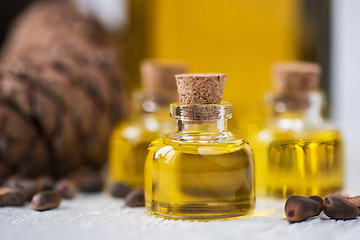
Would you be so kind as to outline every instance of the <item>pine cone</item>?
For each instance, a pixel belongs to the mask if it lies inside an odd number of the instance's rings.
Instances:
[[[106,160],[108,139],[112,127],[123,115],[124,92],[123,87],[123,71],[119,70],[119,65],[109,40],[107,32],[93,19],[78,12],[70,0],[41,1],[32,5],[17,21],[3,51],[0,66],[0,169],[0,179],[12,173],[19,173],[32,177],[50,173],[56,177],[62,176],[85,165],[95,168],[100,168]]]

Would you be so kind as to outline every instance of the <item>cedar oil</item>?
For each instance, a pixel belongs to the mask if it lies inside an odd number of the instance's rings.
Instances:
[[[317,89],[320,70],[319,65],[308,63],[289,63],[278,65],[275,71],[275,93],[266,95],[270,108],[270,114],[263,129],[259,131],[253,140],[256,159],[256,181],[258,194],[284,198],[293,195],[324,195],[342,189],[344,176],[344,158],[342,137],[337,128],[324,119],[322,115],[323,96]]]
[[[225,79],[225,75],[217,74],[176,75],[181,104],[171,104],[170,114],[176,121],[176,129],[172,133],[153,141],[150,146],[145,169],[145,192],[146,206],[149,212],[155,215],[169,218],[182,219],[192,219],[203,220],[233,218],[243,216],[251,213],[255,205],[254,178],[254,171],[252,151],[250,144],[245,140],[234,137],[227,129],[227,119],[231,117],[231,104],[216,102],[221,101],[222,91],[218,91]]]

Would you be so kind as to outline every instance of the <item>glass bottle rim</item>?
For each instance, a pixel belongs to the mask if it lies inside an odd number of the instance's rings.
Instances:
[[[283,112],[287,111],[287,105],[292,104],[299,102],[304,103],[304,101],[307,101],[308,106],[297,109],[297,110],[302,111],[306,110],[311,108],[310,107],[319,109],[319,110],[323,108],[325,103],[324,100],[325,96],[324,92],[318,90],[316,91],[310,91],[297,94],[287,93],[276,93],[272,91],[268,91],[264,93],[264,101],[266,106],[272,108],[277,112]],[[297,111],[294,107],[293,111]]]
[[[220,104],[184,104],[176,103],[170,104],[170,116],[176,120],[193,121],[199,120],[203,121],[210,120],[215,120],[228,119],[232,117],[232,105],[227,102],[223,102]]]
[[[286,97],[305,98],[311,98],[315,99],[324,98],[326,94],[322,91],[321,90],[317,90],[315,91],[311,91],[303,92],[296,94],[295,95],[289,92],[290,93],[277,93],[273,91],[265,91],[264,94],[264,99],[267,100],[272,100],[277,98],[278,97],[283,98],[281,97]]]

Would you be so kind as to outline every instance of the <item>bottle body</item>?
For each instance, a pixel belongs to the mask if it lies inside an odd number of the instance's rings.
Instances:
[[[261,195],[267,195],[277,197],[287,197],[293,195],[319,195],[323,196],[331,192],[341,190],[343,186],[344,169],[343,145],[341,136],[335,128],[320,129],[302,132],[286,131],[279,131],[279,129],[274,129],[268,128],[260,131],[255,142],[254,148],[256,152],[256,167],[257,185]]]
[[[144,187],[144,166],[148,147],[151,141],[165,133],[171,131],[173,127],[173,124],[167,110],[156,113],[145,113],[137,119],[133,119],[123,123],[120,123],[114,130],[110,140],[109,163],[110,177],[110,181],[115,182],[123,182],[133,187]]]
[[[329,193],[342,189],[344,180],[344,154],[342,137],[339,131],[332,125],[324,121],[319,114],[311,114],[311,116],[305,116],[302,114],[285,111],[272,118],[263,129],[257,133],[253,142],[256,153],[256,182],[259,195],[284,198],[294,195],[319,195],[323,196]],[[312,95],[311,104],[321,99],[320,95],[316,93]]]
[[[192,130],[180,130],[164,137],[154,140],[150,145],[145,168],[145,197],[147,210],[155,215],[179,219],[209,219],[232,218],[241,216],[251,213],[255,204],[254,179],[254,169],[251,145],[243,140],[234,138],[231,133],[224,131],[220,132],[211,130],[219,127],[217,123],[209,124],[199,124],[195,121],[186,125]]]

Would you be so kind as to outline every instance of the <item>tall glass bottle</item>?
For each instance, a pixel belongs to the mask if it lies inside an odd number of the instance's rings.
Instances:
[[[110,180],[113,182],[118,181],[126,183],[134,187],[144,187],[144,168],[147,151],[150,142],[157,137],[172,130],[173,125],[169,116],[168,109],[169,104],[177,101],[176,85],[174,76],[175,74],[187,72],[187,66],[185,63],[170,61],[148,60],[143,62],[141,66],[142,82],[143,88],[141,94],[136,94],[133,103],[132,115],[128,121],[120,123],[114,130],[110,142],[109,162]]]
[[[310,63],[283,63],[275,66],[275,93],[266,95],[270,108],[270,114],[263,129],[258,132],[254,141],[254,150],[256,154],[256,181],[258,194],[279,197],[286,197],[293,194],[304,195],[324,195],[333,191],[342,189],[343,185],[344,158],[343,153],[343,144],[341,136],[336,127],[322,117],[323,95],[318,90],[318,82],[321,69],[319,65]]]
[[[247,141],[233,136],[227,129],[227,119],[231,117],[231,105],[227,103],[221,103],[221,99],[225,81],[225,74],[212,74],[206,75],[201,74],[187,75],[176,75],[181,104],[170,105],[170,114],[175,120],[176,129],[171,133],[155,140],[150,145],[145,168],[145,191],[146,207],[150,213],[160,216],[181,219],[213,219],[238,217],[248,214],[253,210],[255,203],[253,164],[252,149]]]

